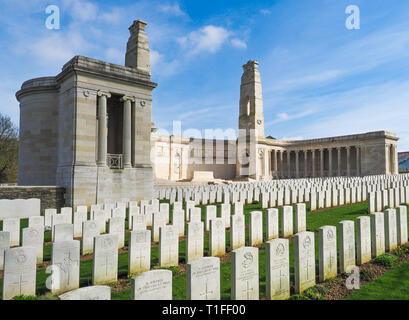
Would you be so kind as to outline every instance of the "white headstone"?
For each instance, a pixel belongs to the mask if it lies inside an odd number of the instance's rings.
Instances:
[[[59,294],[79,288],[80,255],[80,241],[76,240],[69,241],[63,241],[52,243],[51,263],[53,267],[52,274],[51,290],[53,294]]]
[[[304,203],[299,203],[295,205],[295,232],[297,233],[306,231],[306,204]]]
[[[266,242],[266,294],[268,300],[284,300],[290,298],[290,274],[289,251],[289,239],[274,239]]]
[[[245,222],[244,215],[239,214],[231,215],[230,243],[231,249],[232,250],[234,250],[241,247],[245,246]]]
[[[118,236],[118,249],[124,248],[125,244],[125,222],[124,218],[120,217],[114,217],[109,220],[109,234],[114,234]]]
[[[10,247],[19,246],[20,244],[20,219],[18,218],[9,218],[3,220],[3,230],[1,231],[9,232],[10,236]]]
[[[272,209],[267,209],[266,226],[266,230],[267,240],[275,239],[279,237],[279,222],[278,215],[279,217],[279,212],[277,208],[270,208]]]
[[[339,255],[340,273],[348,272],[350,268],[356,266],[355,240],[354,221],[350,220],[346,220],[339,222]]]
[[[137,274],[142,272],[149,271],[151,267],[151,230],[135,230],[130,233],[129,247],[128,252],[128,274],[130,275]]]
[[[38,265],[39,264],[43,262],[43,257],[44,235],[44,229],[45,228],[43,226],[35,227],[24,228],[22,232],[22,246],[27,247],[35,247],[36,249],[37,254],[36,256],[37,260],[36,260]]]
[[[403,205],[397,207],[397,214],[396,212],[397,218],[397,237],[398,245],[400,246],[406,244],[408,241],[408,234],[407,213],[407,207]]]
[[[89,287],[85,287],[74,290],[63,294],[59,296],[60,301],[61,300],[111,300],[111,287],[107,286],[87,286]]]
[[[105,234],[103,235],[99,235],[95,237],[94,246],[94,255],[93,264],[92,281],[93,285],[108,284],[117,282],[118,272],[118,236],[114,234]]]
[[[242,247],[231,251],[231,258],[232,259],[231,266],[232,270],[231,274],[232,276],[231,297],[232,300],[259,300],[259,269],[258,248],[254,247]]]
[[[210,235],[209,239],[210,247],[209,245],[210,254],[211,256],[218,257],[224,256],[226,253],[225,233],[224,220],[223,218],[215,218],[211,220],[210,221]]]
[[[375,213],[371,215],[371,233],[372,253],[372,257],[374,258],[384,253],[385,251],[385,246],[384,223],[384,213],[382,212],[375,212]]]
[[[85,255],[93,252],[94,242],[94,238],[100,234],[98,228],[97,222],[92,220],[88,221],[83,222],[83,227],[82,248],[82,255]]]
[[[385,247],[386,251],[392,251],[396,249],[397,245],[397,230],[396,209],[386,209],[384,213],[385,221]]]
[[[2,300],[9,300],[19,295],[34,296],[36,293],[36,248],[32,247],[18,247],[16,248],[6,249],[4,253],[4,262],[3,283]]]
[[[9,232],[1,231],[0,234],[0,270],[3,270],[4,266],[4,252],[5,250],[10,248],[10,234]]]
[[[131,279],[131,300],[172,300],[172,271],[168,270],[152,270],[140,274],[136,276]]]
[[[357,247],[356,245],[357,253],[357,265],[361,265],[371,260],[371,232],[370,217],[368,216],[357,217],[356,223],[357,221]]]
[[[203,257],[203,251],[204,231],[203,233],[204,227],[204,223],[200,221],[198,222],[192,222],[192,221],[187,224],[186,252],[186,263],[196,259]]]
[[[187,264],[187,300],[220,300],[220,259],[216,257],[203,257],[192,261]]]
[[[337,234],[335,226],[323,226],[319,228],[319,277],[321,283],[326,280],[337,276]]]
[[[178,257],[179,253],[179,242],[178,231],[176,227],[171,225],[167,225],[160,228],[159,235],[159,263],[160,267],[178,266],[179,261]]]
[[[292,206],[283,206],[281,216],[281,222],[280,220],[281,228],[281,237],[285,238],[290,236],[293,235],[293,210]]]
[[[315,275],[316,277],[315,268],[315,253],[314,232],[302,232],[298,233],[294,236],[294,242],[295,262],[294,266],[295,278],[295,292],[299,294],[308,288],[315,285]]]
[[[250,246],[260,246],[263,242],[263,218],[262,214],[264,214],[260,211],[254,211],[250,213],[249,235],[249,242]]]
[[[63,223],[65,224],[60,224],[54,225],[54,242],[63,241],[69,241],[73,240],[74,234],[74,228],[73,224],[69,224]]]

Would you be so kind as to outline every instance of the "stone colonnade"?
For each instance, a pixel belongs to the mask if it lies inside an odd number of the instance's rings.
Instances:
[[[123,125],[122,158],[122,168],[131,168],[133,164],[132,161],[132,152],[134,148],[132,136],[132,128],[135,123],[135,110],[131,110],[134,105],[135,99],[134,97],[124,95],[121,99],[123,103]],[[98,91],[98,125],[97,148],[97,166],[107,166],[108,130],[107,99],[111,98],[111,93],[104,91]]]
[[[262,161],[262,168],[261,172],[263,177],[272,178],[299,178],[308,177],[361,176],[361,145],[351,145],[353,146],[335,147],[308,149],[268,149],[264,150]]]

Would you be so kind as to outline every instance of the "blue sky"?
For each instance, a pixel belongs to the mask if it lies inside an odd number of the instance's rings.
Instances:
[[[152,79],[160,85],[154,92],[153,119],[157,127],[171,130],[173,120],[182,120],[182,129],[195,128],[200,130],[237,128],[240,79],[243,65],[249,60],[259,60],[263,87],[265,126],[265,134],[281,139],[307,139],[382,130],[387,130],[399,134],[399,151],[409,151],[409,2],[398,0],[325,0],[303,1],[298,0],[254,1],[151,1],[29,0],[0,0],[0,112],[8,114],[18,125],[19,109],[14,95],[24,81],[31,78],[59,74],[63,64],[75,55],[83,55],[123,65],[129,26],[135,18],[148,21],[147,31],[152,52]],[[61,30],[48,30],[45,26],[46,15],[45,8],[50,4],[56,4],[61,9]],[[348,16],[345,12],[347,5],[357,5],[360,9],[360,30],[348,30],[344,24]]]

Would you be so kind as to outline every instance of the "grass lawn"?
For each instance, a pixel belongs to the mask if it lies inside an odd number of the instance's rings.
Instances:
[[[409,300],[409,261],[403,263],[371,282],[361,287],[360,289],[353,292],[344,299],[349,300]]]
[[[341,220],[355,220],[358,216],[367,215],[367,202],[350,205],[314,212],[307,211],[307,230],[315,232],[316,266],[316,271],[318,275],[318,228],[325,225],[332,225],[336,226]],[[174,267],[169,269],[173,271],[173,299],[180,300],[186,299],[186,275],[181,273],[179,268]],[[231,264],[229,260],[221,264],[221,298],[226,300],[230,299],[231,281]],[[92,285],[92,258],[81,262],[80,267],[80,287]],[[264,298],[266,294],[265,281],[265,251],[263,245],[259,251],[260,298]],[[49,274],[46,274],[44,266],[39,266],[37,273],[37,295],[45,295],[48,291],[45,285],[46,280]],[[119,254],[118,269],[118,276],[123,279],[127,279],[128,267],[128,254],[126,252]],[[256,210],[261,211],[261,204],[256,203],[244,206],[244,212],[246,219],[246,224],[249,224],[249,213]],[[294,283],[294,253],[292,239],[290,239],[290,279],[292,286]],[[130,299],[130,288],[119,292],[112,292],[112,299],[116,299],[125,300]],[[152,247],[151,256],[151,260],[152,268],[158,268],[158,247]],[[185,240],[179,242],[179,258],[180,264],[185,264]],[[50,261],[51,245],[44,246],[44,261]],[[209,237],[206,232],[204,250],[205,256],[208,255],[209,247]],[[229,233],[227,230],[226,235],[226,248],[230,247]],[[221,204],[215,204],[217,207],[218,216],[220,216]],[[21,223],[21,227],[26,227],[28,222],[23,219]],[[205,214],[205,206],[202,206],[202,220],[204,220]],[[45,236],[46,241],[50,241],[50,232],[48,231]],[[128,245],[129,233],[126,233],[125,241],[125,245]],[[246,243],[248,243],[248,230],[246,227]],[[409,288],[405,296],[409,298]],[[2,290],[2,286],[0,286],[0,294]],[[172,214],[172,205],[170,208]],[[0,279],[0,284],[2,283],[2,279]]]

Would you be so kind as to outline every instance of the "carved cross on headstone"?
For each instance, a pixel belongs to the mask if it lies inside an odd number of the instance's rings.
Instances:
[[[213,291],[208,289],[208,283],[206,280],[205,287],[205,291],[200,294],[201,297],[205,297],[204,300],[208,300],[208,295],[213,294]]]
[[[247,279],[246,284],[246,288],[241,291],[246,294],[246,297],[248,301],[249,299],[249,294],[253,292],[254,290],[254,289],[249,287],[249,282]]]

